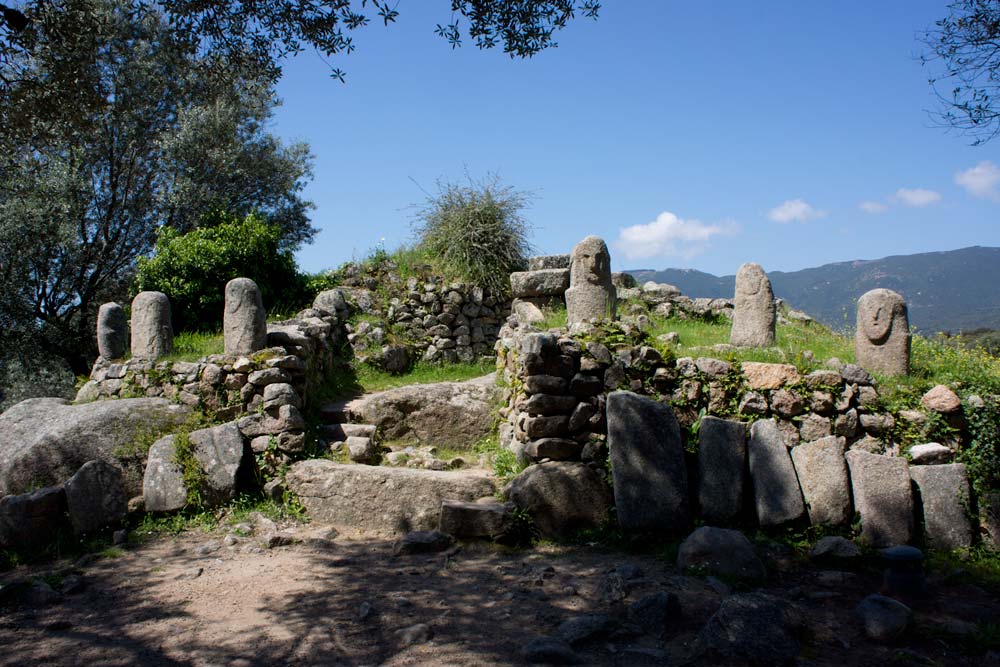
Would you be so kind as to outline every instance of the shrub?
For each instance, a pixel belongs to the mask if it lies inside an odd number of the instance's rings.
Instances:
[[[477,183],[471,179],[465,187],[447,182],[438,182],[438,195],[428,197],[424,207],[417,212],[416,227],[419,245],[442,270],[468,282],[490,289],[496,296],[509,294],[509,273],[525,269],[527,256],[531,250],[527,240],[528,228],[521,211],[530,203],[530,195],[500,184],[496,175]]]
[[[291,250],[281,249],[282,232],[278,226],[269,224],[255,213],[242,218],[216,212],[205,221],[205,226],[183,234],[167,226],[160,229],[153,256],[138,259],[137,290],[157,290],[165,293],[171,298],[173,323],[176,330],[219,330],[223,316],[225,284],[235,277],[250,277],[260,287],[265,307],[269,310],[294,308],[304,300],[304,282],[297,273]]]

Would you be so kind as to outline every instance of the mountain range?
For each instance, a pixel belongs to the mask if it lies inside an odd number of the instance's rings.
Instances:
[[[856,301],[864,292],[876,288],[887,288],[902,294],[907,301],[910,325],[923,333],[970,331],[979,328],[1000,329],[1000,248],[975,246],[957,250],[893,256],[872,260],[858,260],[834,263],[792,272],[768,271],[774,294],[788,302],[791,307],[802,311],[836,330],[846,331],[854,328]],[[684,295],[693,297],[733,298],[736,275],[718,276],[692,269],[628,270],[640,283],[652,281],[676,285]]]

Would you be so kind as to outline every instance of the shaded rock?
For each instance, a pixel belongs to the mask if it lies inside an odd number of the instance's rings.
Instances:
[[[757,391],[749,391],[744,395],[739,404],[738,411],[741,415],[752,416],[762,416],[767,414],[769,407],[766,397]]]
[[[799,436],[802,442],[811,442],[831,435],[831,427],[830,420],[824,417],[814,413],[810,413],[802,417],[799,426]]]
[[[409,532],[394,544],[393,553],[397,555],[408,555],[441,552],[451,547],[454,541],[451,536],[436,530],[430,531],[417,531]]]
[[[548,437],[531,440],[524,448],[524,455],[536,460],[546,459],[559,460],[576,460],[580,458],[584,445],[576,441],[565,438]]]
[[[878,641],[889,641],[901,635],[909,625],[912,619],[912,611],[905,605],[895,599],[877,594],[867,596],[853,611],[861,622],[865,633],[869,638]]]
[[[110,302],[101,305],[98,312],[97,321],[97,334],[98,350],[101,357],[107,360],[113,360],[123,358],[127,352],[128,338],[128,322],[123,308],[118,303]]]
[[[927,543],[933,548],[946,551],[972,546],[973,532],[968,510],[970,506],[970,489],[965,465],[960,463],[929,466],[910,466],[909,472],[918,492],[918,499],[922,508],[923,522]]]
[[[679,425],[671,409],[666,405],[627,391],[614,391],[607,397],[608,446],[610,451],[615,503],[619,525],[627,531],[650,531],[663,530],[674,533],[683,530],[690,524],[691,516],[688,498],[687,474]]]
[[[546,538],[568,537],[581,530],[599,528],[607,519],[611,504],[606,483],[600,474],[585,464],[562,462],[549,462],[528,467],[508,484],[504,491],[505,496],[518,507],[529,512],[541,537]]]
[[[88,533],[108,525],[116,524],[125,516],[127,505],[122,472],[118,467],[99,459],[85,463],[64,485],[68,512],[74,531],[78,534]]]
[[[802,649],[796,636],[802,627],[802,616],[794,606],[784,600],[762,593],[742,593],[727,597],[699,634],[699,641],[708,650],[724,657],[771,664],[780,664],[796,657]]]
[[[593,639],[601,638],[611,633],[618,625],[611,617],[605,614],[595,613],[575,617],[562,622],[557,628],[554,634],[555,638],[563,641],[572,646],[578,645]]]
[[[844,457],[846,442],[844,438],[835,436],[828,436],[791,449],[791,455],[802,493],[807,506],[810,522],[814,525],[837,525],[849,522],[852,517],[850,483],[848,471]]]
[[[912,539],[913,527],[913,506],[910,477],[905,459],[888,457],[852,449],[846,454],[850,475],[855,508],[861,517],[862,534],[861,539],[876,547],[881,547],[907,543]]]
[[[761,525],[766,526],[776,525],[797,519],[805,513],[805,508],[794,467],[775,420],[760,420],[752,424],[748,448],[750,476],[753,484],[755,505],[758,519]]]
[[[862,555],[861,549],[851,541],[843,537],[837,536],[827,536],[822,538],[814,545],[810,551],[810,557],[815,560],[831,559],[847,560],[856,558]]]
[[[65,511],[66,502],[64,489],[60,486],[42,488],[34,492],[17,495],[7,495],[0,499],[0,547],[19,547],[43,545],[55,536]]]
[[[159,398],[122,399],[73,405],[63,399],[37,398],[18,403],[0,415],[0,496],[20,493],[40,485],[54,486],[63,483],[89,461],[98,459],[124,466],[126,495],[140,495],[143,460],[140,452],[133,456],[134,443],[149,435],[171,430],[181,425],[190,413],[190,408]]]
[[[506,506],[499,502],[464,502],[445,499],[442,503],[439,525],[440,532],[448,534],[461,538],[478,538],[495,539],[505,534],[510,529],[510,517]]]
[[[678,553],[677,568],[682,571],[693,568],[711,575],[749,580],[763,580],[766,576],[766,571],[751,542],[740,532],[736,530],[704,526],[695,530],[681,543]]]
[[[679,621],[681,614],[681,609],[679,599],[674,593],[660,591],[645,595],[629,606],[629,615],[633,622],[640,626],[648,633],[656,637],[662,637],[668,633],[672,622]]]
[[[292,464],[285,478],[288,489],[298,497],[313,520],[329,524],[347,535],[393,536],[412,531],[438,529],[442,503],[445,499],[469,502],[496,492],[493,481],[481,473],[469,471],[436,471],[380,466],[363,466],[337,463],[321,459],[311,459]]]
[[[847,364],[840,369],[840,373],[844,381],[850,384],[856,384],[860,386],[867,386],[872,385],[874,381],[871,375],[863,368],[855,364]]]
[[[428,642],[433,636],[433,630],[426,624],[416,624],[401,629],[394,632],[394,635],[403,647],[407,647]]]
[[[800,415],[805,411],[805,403],[800,395],[796,392],[784,389],[775,390],[771,395],[771,409],[778,415],[787,419]]]
[[[698,495],[699,508],[706,520],[723,522],[733,520],[740,513],[744,483],[744,469],[746,462],[746,425],[742,422],[725,420],[710,416],[706,416],[701,419],[699,430],[698,467],[699,478]]]
[[[489,434],[492,423],[492,411],[497,391],[493,375],[465,382],[450,382],[408,386],[365,395],[346,404],[345,411],[353,420],[375,425],[384,440],[401,440],[457,449],[469,449],[473,444]]]
[[[521,648],[520,652],[522,657],[529,663],[562,664],[583,664],[583,658],[574,652],[568,643],[560,639],[549,637],[539,637],[529,642]]]
[[[194,431],[188,435],[193,454],[202,472],[202,486],[197,491],[204,506],[211,507],[223,504],[236,496],[241,476],[241,468],[250,457],[245,450],[242,435],[234,422],[215,427]],[[150,450],[143,482],[143,495],[146,512],[165,512],[179,510],[185,506],[190,489],[186,486],[182,470],[177,461],[177,436],[171,434],[155,442]]]

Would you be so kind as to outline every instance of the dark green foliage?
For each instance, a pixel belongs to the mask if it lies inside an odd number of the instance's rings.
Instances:
[[[219,213],[214,224],[182,234],[168,227],[161,228],[152,258],[140,258],[136,285],[139,290],[157,290],[166,293],[171,300],[174,326],[176,330],[191,329],[218,330],[222,322],[225,284],[235,277],[252,278],[260,287],[265,306],[268,310],[303,301],[304,287],[297,272],[291,251],[281,248],[281,230],[253,214],[240,218]]]
[[[510,292],[509,274],[525,269],[531,248],[527,240],[528,226],[521,213],[531,200],[528,194],[500,184],[495,176],[480,182],[470,181],[464,186],[440,181],[438,195],[428,197],[423,209],[418,212],[416,228],[420,248],[445,272],[488,289],[496,295],[506,295]]]
[[[970,439],[960,456],[968,468],[969,476],[978,495],[982,495],[988,491],[1000,489],[1000,396],[990,396],[985,399],[985,405],[981,408],[967,408],[967,427]]]

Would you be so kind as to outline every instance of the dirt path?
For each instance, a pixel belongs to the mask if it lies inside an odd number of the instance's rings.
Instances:
[[[533,637],[552,633],[561,622],[588,612],[605,612],[627,620],[627,606],[648,592],[667,590],[677,593],[683,613],[664,639],[627,630],[580,646],[586,664],[633,666],[667,664],[719,665],[720,661],[691,655],[697,633],[724,596],[704,579],[680,576],[663,560],[590,548],[543,548],[516,552],[467,548],[451,554],[393,556],[391,543],[338,540],[262,549],[249,537],[227,547],[223,533],[190,532],[175,538],[160,538],[112,559],[99,559],[78,569],[82,589],[47,603],[0,609],[0,665],[104,666],[123,665],[222,667],[337,665],[526,665],[519,651]],[[794,568],[769,580],[766,590],[795,601],[807,612],[811,634],[801,665],[882,665],[891,662],[901,646],[873,644],[863,637],[849,610],[879,585],[876,574],[857,574],[817,595],[815,572]],[[1000,617],[1000,601],[979,588],[955,585],[925,604],[927,614],[968,622]],[[963,658],[950,649],[947,654],[928,637],[916,637],[907,645],[944,665],[983,665],[983,658]],[[74,581],[63,574],[49,579],[58,587]],[[31,572],[17,571],[0,577],[6,583]]]

